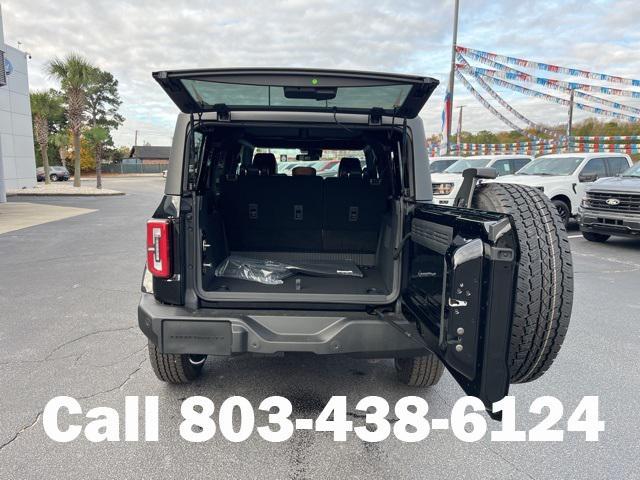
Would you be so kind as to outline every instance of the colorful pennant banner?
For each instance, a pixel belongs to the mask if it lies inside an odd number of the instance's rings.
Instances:
[[[577,148],[597,148],[605,150],[605,151],[613,149],[640,149],[640,145],[636,144],[622,144],[610,143],[612,144],[600,143],[577,142],[570,144],[570,148],[574,149]]]
[[[489,59],[471,54],[471,57],[494,68],[505,73],[505,75],[500,77],[510,79],[531,82],[569,94],[571,93],[572,88],[561,85],[562,82],[551,81],[547,82],[535,82],[536,77],[532,77],[525,73]],[[634,114],[640,114],[640,108],[630,106],[599,97],[574,89],[575,96],[589,101]],[[464,64],[469,65],[461,54],[457,53],[457,57],[462,60]],[[490,70],[486,70],[487,75],[496,76],[500,74],[494,73]],[[636,92],[639,96],[640,92]]]
[[[571,139],[573,141],[597,141],[595,142],[604,141],[636,141],[640,140],[640,135],[632,135],[628,136],[572,136]]]
[[[537,155],[557,153],[591,153],[604,152],[617,153],[636,154],[640,153],[640,146],[617,148],[594,145],[593,147],[585,146],[581,146],[569,149],[557,147],[540,147],[528,149],[527,148],[505,149],[495,149],[490,147],[461,150],[452,145],[452,152],[463,155],[478,155],[501,154],[514,154]],[[433,156],[438,155],[438,150],[433,149],[431,155]]]
[[[545,147],[566,145],[561,143],[553,142],[518,142],[514,143],[492,144],[461,143],[456,145],[460,145],[464,149],[480,147],[501,148],[526,148]]]
[[[532,69],[540,70],[572,76],[585,78],[618,84],[628,85],[640,87],[640,80],[627,78],[605,74],[592,72],[584,70],[565,67],[522,59],[515,57],[506,56],[460,46],[456,46],[456,51],[463,54],[472,55],[504,63],[515,65]]]
[[[487,109],[494,115],[514,130],[534,140],[539,138],[524,130],[503,115],[492,106],[468,81],[460,71],[456,70],[456,76],[476,99]]]
[[[571,146],[568,152],[586,152],[590,153],[597,152],[603,152],[626,153],[633,154],[640,153],[640,145],[636,145],[632,144],[631,145],[609,144],[581,144],[577,145]]]
[[[537,84],[544,87],[553,88],[563,90],[580,90],[609,95],[623,96],[635,98],[640,98],[640,92],[581,83],[571,82],[534,76],[499,63],[488,58],[477,55],[473,53],[468,53],[470,57],[489,65],[499,70],[501,74],[491,70],[487,70],[481,73],[500,77],[509,80],[528,82]],[[478,70],[485,70],[477,67]]]
[[[616,144],[573,142],[569,145],[565,144],[554,144],[550,142],[515,142],[517,143],[495,144],[476,144],[470,143],[452,144],[451,149],[455,154],[470,155],[507,154],[524,154],[535,155],[566,152],[586,153],[605,152],[635,154],[640,153],[640,144]],[[427,148],[431,156],[436,156],[439,152],[440,144],[428,144]]]
[[[505,80],[491,76],[485,76],[484,79],[489,81],[494,84],[524,94],[543,99],[566,106],[569,106],[569,100],[514,84]],[[575,108],[597,114],[634,122],[640,121],[640,117],[625,114],[576,102],[573,103]],[[475,67],[463,67],[462,69],[466,71],[470,69],[476,71]]]
[[[526,117],[516,110],[507,102],[484,81],[480,75],[475,74],[475,72],[471,72],[474,76],[477,82],[501,105],[520,120],[526,123],[531,127],[543,132],[555,138],[560,138],[563,136],[556,132],[537,124]],[[457,57],[464,67],[471,67],[462,55],[458,54],[457,53]]]

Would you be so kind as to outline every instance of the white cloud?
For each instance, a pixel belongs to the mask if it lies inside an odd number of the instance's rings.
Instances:
[[[342,0],[327,2],[312,2],[299,0],[246,2],[227,0],[211,1],[195,0],[179,6],[177,2],[138,1],[133,3],[117,1],[83,1],[8,0],[3,3],[5,40],[14,46],[18,40],[33,57],[30,63],[30,82],[34,89],[54,84],[43,72],[44,64],[54,56],[77,51],[105,70],[111,71],[119,80],[126,122],[115,137],[119,143],[131,145],[135,129],[150,142],[168,144],[177,110],[151,77],[153,70],[180,68],[246,66],[288,66],[379,70],[432,75],[446,81],[450,51],[452,2]],[[635,25],[640,11],[640,5],[632,0],[585,2],[574,0],[564,2],[503,0],[462,1],[459,38],[460,44],[521,57],[631,76],[640,76],[640,35]],[[501,91],[516,107],[533,120],[558,123],[566,121],[566,108]],[[461,86],[457,84],[455,104],[467,104],[464,127],[468,130],[503,129],[503,125],[480,106]],[[444,88],[440,87],[422,113],[428,133],[439,132]]]

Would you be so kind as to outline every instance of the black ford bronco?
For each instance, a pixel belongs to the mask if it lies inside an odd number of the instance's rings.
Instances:
[[[422,120],[417,115],[439,83],[432,78],[368,72],[268,68],[162,71],[153,75],[181,111],[174,134],[164,196],[147,227],[147,261],[138,313],[140,327],[148,338],[151,364],[159,380],[175,383],[189,382],[200,375],[207,356],[300,352],[394,358],[400,382],[423,388],[437,383],[445,366],[467,394],[479,397],[488,408],[507,394],[510,384],[536,380],[551,366],[563,342],[571,315],[573,281],[571,256],[564,226],[555,209],[541,191],[526,186],[490,183],[474,186],[474,177],[488,172],[465,171],[467,197],[458,199],[455,206],[434,205]],[[340,162],[334,176],[317,174],[323,159]],[[278,169],[279,162],[297,160],[296,168]]]

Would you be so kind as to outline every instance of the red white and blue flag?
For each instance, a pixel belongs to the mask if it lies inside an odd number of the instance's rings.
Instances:
[[[451,95],[448,89],[445,95],[444,102],[444,106],[442,114],[441,140],[440,145],[441,150],[440,154],[445,154],[442,150],[446,150],[447,140],[447,136],[449,133],[447,130],[449,123],[448,117],[451,110]]]

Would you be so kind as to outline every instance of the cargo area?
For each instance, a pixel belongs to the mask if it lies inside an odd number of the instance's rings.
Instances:
[[[198,199],[198,262],[200,266],[200,295],[207,300],[260,301],[303,301],[307,302],[380,304],[392,301],[399,290],[399,266],[394,254],[401,240],[399,185],[395,180],[398,176],[401,133],[389,128],[351,128],[319,126],[306,128],[269,127],[217,128],[204,135],[200,142],[199,165],[208,171],[197,172],[195,182],[201,182]],[[279,151],[298,151],[296,166],[286,173],[276,158]],[[336,168],[328,172],[319,171],[328,157]]]

